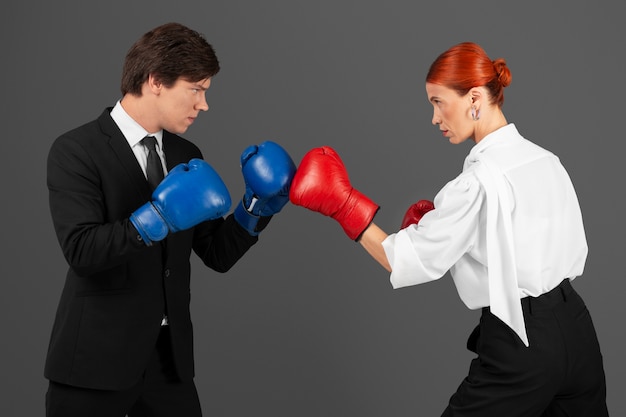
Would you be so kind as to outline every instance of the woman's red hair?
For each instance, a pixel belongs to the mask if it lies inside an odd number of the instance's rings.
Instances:
[[[445,86],[455,90],[462,96],[466,94],[471,88],[482,86],[487,88],[491,96],[491,102],[501,107],[504,101],[503,88],[509,85],[512,77],[504,59],[500,58],[492,61],[480,46],[471,42],[463,42],[452,47],[440,55],[431,65],[426,78],[426,82]]]

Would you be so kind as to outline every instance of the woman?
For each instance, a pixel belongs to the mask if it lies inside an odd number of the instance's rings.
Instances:
[[[360,243],[370,255],[391,273],[391,284],[396,288],[437,280],[450,271],[461,298],[470,309],[482,309],[481,321],[468,339],[468,347],[478,355],[472,362],[467,376],[451,398],[443,416],[607,416],[605,378],[600,350],[593,324],[583,301],[570,284],[571,280],[582,274],[587,254],[587,245],[580,208],[570,178],[556,156],[522,137],[514,124],[508,122],[502,111],[503,89],[511,83],[511,74],[504,59],[491,60],[479,45],[467,42],[453,46],[433,61],[426,79],[427,96],[434,108],[432,123],[455,145],[470,140],[476,142],[465,161],[462,174],[447,184],[435,197],[433,210],[413,207],[407,212],[411,225],[389,236],[372,221],[379,206],[351,186],[341,159],[331,147],[310,150],[302,160],[291,188],[291,202],[329,216],[338,221],[348,236]]]

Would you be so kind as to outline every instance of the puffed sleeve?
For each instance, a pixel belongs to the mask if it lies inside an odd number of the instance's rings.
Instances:
[[[440,278],[466,253],[476,244],[481,210],[485,196],[478,180],[473,174],[463,174],[444,186],[434,199],[435,209],[429,212],[423,217],[418,225],[413,225],[388,236],[382,244],[392,269],[390,280],[393,287],[398,288],[429,282]]]

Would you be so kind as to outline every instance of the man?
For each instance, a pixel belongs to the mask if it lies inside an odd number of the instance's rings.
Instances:
[[[229,192],[217,173],[203,160],[199,147],[177,135],[185,132],[201,111],[208,111],[205,95],[220,67],[213,49],[199,33],[175,22],[148,31],[129,50],[124,65],[121,88],[122,97],[113,108],[106,108],[99,118],[60,136],[50,148],[47,177],[51,214],[58,239],[69,267],[52,331],[44,373],[50,381],[46,399],[47,416],[201,416],[200,405],[194,382],[192,326],[190,315],[190,256],[192,249],[209,268],[226,273],[258,240],[258,235],[288,201],[288,191],[296,167],[287,153],[273,141],[248,147],[240,157],[246,192],[232,214],[225,217],[231,205]],[[142,139],[151,136],[153,146]]]

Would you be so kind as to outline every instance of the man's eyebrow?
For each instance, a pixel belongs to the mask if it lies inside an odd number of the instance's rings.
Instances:
[[[201,90],[205,91],[209,88],[207,88],[202,85],[198,83],[194,83],[193,86]]]

